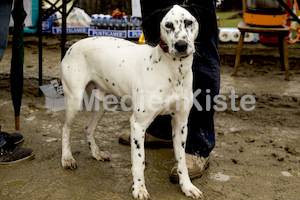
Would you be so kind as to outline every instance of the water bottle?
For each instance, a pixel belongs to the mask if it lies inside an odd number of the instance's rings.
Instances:
[[[135,27],[135,30],[142,30],[141,24],[142,24],[141,18],[136,18],[135,25],[136,29]]]
[[[101,24],[100,29],[104,29],[102,30],[108,29],[108,25],[107,18],[108,17],[104,16]]]
[[[59,25],[58,18],[56,13],[55,12],[52,16],[53,24],[52,26],[55,27],[59,27]]]
[[[120,30],[127,30],[127,21],[124,15],[122,19],[121,18]],[[126,15],[126,17],[127,17],[127,16]]]
[[[115,27],[114,25],[115,29],[116,30],[121,30],[121,19],[117,18],[115,20]]]
[[[131,17],[130,19],[129,28],[131,30],[135,30],[135,22],[136,18],[135,17]]]
[[[114,23],[115,25],[113,17],[111,15],[109,18],[108,26],[108,30],[114,30]]]
[[[97,16],[97,20],[96,25],[97,29],[101,29],[101,28],[103,21],[103,14],[101,14]]]
[[[96,29],[97,28],[97,24],[98,14],[93,14],[91,17],[91,21],[90,28],[92,29]]]

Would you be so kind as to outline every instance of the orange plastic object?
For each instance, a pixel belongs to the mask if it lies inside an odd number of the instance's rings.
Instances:
[[[283,14],[271,15],[261,14],[247,13],[247,10],[244,14],[244,22],[248,24],[264,26],[278,26],[286,24],[287,18],[287,14]]]

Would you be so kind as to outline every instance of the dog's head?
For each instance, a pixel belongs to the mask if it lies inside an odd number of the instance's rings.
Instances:
[[[178,5],[174,5],[172,9],[169,10],[160,23],[160,29],[161,41],[167,45],[168,49],[168,53],[174,56],[179,57],[185,57],[190,55],[194,53],[195,49],[194,42],[198,35],[198,31],[199,27],[198,23],[196,19],[190,12]]]
[[[186,38],[185,41],[187,43],[192,43],[192,49],[194,45],[192,42],[197,38],[197,43],[206,43],[211,41],[212,35],[217,31],[216,16],[214,10],[215,8],[211,1],[203,0],[198,4],[193,4],[178,6],[178,5],[167,7],[163,9],[158,9],[154,11],[150,12],[146,10],[149,6],[150,2],[143,7],[147,14],[143,19],[143,23],[142,25],[144,34],[147,44],[154,46],[158,45],[162,39],[168,46],[170,53],[172,48],[175,48],[175,44],[184,34],[185,36],[184,32],[188,32],[190,38]],[[176,46],[184,46],[180,48],[184,48],[185,44],[181,42]],[[183,31],[178,34],[178,30],[175,29],[181,27]],[[175,41],[166,41],[170,39],[177,40]],[[172,26],[173,24],[174,30],[172,32]],[[184,24],[179,25],[180,21]],[[166,22],[172,22],[167,24]],[[172,42],[174,46],[172,47]],[[176,22],[177,19],[178,25]],[[170,27],[168,31],[168,27]],[[168,38],[167,40],[166,35]]]

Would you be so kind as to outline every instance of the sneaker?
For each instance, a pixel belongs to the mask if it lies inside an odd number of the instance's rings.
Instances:
[[[15,145],[22,143],[24,140],[23,135],[19,133],[10,133],[10,134],[5,132],[1,132],[1,134],[4,140],[9,143],[13,144],[17,144]]]
[[[23,148],[19,146],[12,143],[6,142],[6,144],[2,147],[0,149],[0,165],[6,165],[18,163],[20,162],[34,158],[35,154],[34,154],[32,149],[27,148]]]
[[[166,140],[155,137],[148,133],[145,133],[145,145],[146,147],[159,148],[171,148],[173,144],[171,140]],[[123,133],[119,138],[119,143],[126,145],[130,145],[130,137],[131,133],[129,132],[125,132],[127,133]]]
[[[206,157],[206,158],[191,154],[186,153],[186,162],[188,170],[188,173],[191,180],[199,178],[203,175],[205,171],[209,166],[209,157]],[[170,181],[174,183],[178,183],[179,181],[179,177],[177,171],[177,162],[171,170],[170,177]]]

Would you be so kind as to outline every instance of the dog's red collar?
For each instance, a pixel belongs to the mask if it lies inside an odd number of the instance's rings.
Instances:
[[[164,52],[169,53],[169,48],[167,44],[162,41],[162,39],[160,39],[159,44],[159,45],[162,49]]]

